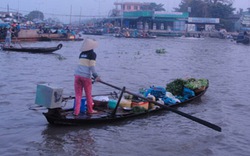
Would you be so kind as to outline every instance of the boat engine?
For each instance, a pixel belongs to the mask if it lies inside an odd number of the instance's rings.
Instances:
[[[55,87],[45,84],[39,84],[37,85],[36,96],[35,103],[40,106],[42,106],[50,109],[55,108],[61,108],[62,104],[62,99],[63,89],[61,88]]]

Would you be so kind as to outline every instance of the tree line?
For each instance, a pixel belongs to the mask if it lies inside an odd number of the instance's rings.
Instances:
[[[229,18],[234,14],[235,8],[233,8],[233,0],[182,0],[180,4],[179,3],[179,8],[175,8],[175,11],[184,12],[189,12],[189,16],[192,17],[214,18],[220,18],[220,23],[222,27],[230,31],[233,30],[234,26],[234,24],[232,20]]]
[[[175,11],[180,12],[189,12],[189,17],[193,17],[212,18],[220,18],[220,22],[221,26],[230,31],[234,29],[234,24],[232,20],[230,18],[234,14],[235,8],[233,8],[233,4],[234,0],[182,0],[178,8],[174,8]],[[143,9],[147,10],[150,9],[156,11],[164,11],[163,4],[150,3],[150,5],[141,9],[145,10]]]

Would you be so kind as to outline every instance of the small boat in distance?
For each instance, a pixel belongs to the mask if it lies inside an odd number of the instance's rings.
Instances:
[[[55,47],[12,47],[14,46],[8,47],[2,47],[2,50],[7,51],[23,52],[34,53],[42,53],[46,54],[49,53],[53,53],[53,52],[58,50],[62,48],[62,46],[64,45],[60,44]]]
[[[250,35],[246,32],[242,32],[240,33],[239,33],[236,39],[236,43],[241,43],[247,45],[250,43]]]

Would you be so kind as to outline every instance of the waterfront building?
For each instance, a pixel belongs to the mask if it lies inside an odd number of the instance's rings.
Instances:
[[[145,5],[149,5],[149,3],[145,3],[133,2],[122,2],[124,3],[119,2],[115,2],[114,4],[116,9],[114,10],[118,10],[121,14],[123,12],[136,11],[141,10],[141,6]]]
[[[188,17],[187,27],[187,31],[212,31],[216,30],[216,26],[220,24],[220,19],[218,18],[208,18],[192,17]]]
[[[248,12],[242,12],[241,15],[240,19],[235,23],[235,29],[238,31],[250,31],[250,11],[246,11]]]
[[[142,10],[142,6],[149,5],[151,4],[149,3],[141,3],[126,2],[122,3],[114,3],[116,10],[115,8],[116,15],[115,20],[116,18],[116,23],[119,23],[119,27],[120,26],[131,29],[148,30],[155,32],[160,32],[158,31],[167,32],[177,32],[198,31],[210,31],[215,30],[217,26],[219,26],[220,22],[220,18],[205,18],[189,17],[189,13],[187,12],[170,12],[162,11],[146,10]]]

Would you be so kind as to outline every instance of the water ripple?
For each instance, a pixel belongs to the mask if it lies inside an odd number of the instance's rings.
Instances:
[[[34,104],[36,85],[43,83],[63,87],[65,96],[74,94],[73,83],[74,79],[73,75],[79,53],[81,42],[63,42],[63,48],[51,55],[36,54],[0,51],[0,65],[1,69],[0,82],[0,103],[1,113],[0,130],[1,142],[0,152],[4,155],[27,155],[31,153],[35,155],[115,155],[153,155],[157,156],[166,155],[199,155],[203,156],[232,155],[248,156],[250,152],[248,146],[250,135],[249,113],[250,109],[248,101],[249,93],[248,85],[250,74],[250,58],[249,47],[219,39],[187,40],[175,38],[159,38],[152,40],[115,38],[106,36],[101,37],[93,36],[99,43],[99,47],[95,50],[97,54],[97,71],[104,81],[110,82],[120,87],[125,86],[129,90],[137,92],[139,88],[146,88],[152,85],[159,86],[164,86],[173,79],[190,77],[209,78],[210,86],[207,92],[200,100],[179,109],[179,110],[216,124],[222,127],[223,132],[219,133],[171,112],[164,111],[156,115],[109,125],[103,125],[91,127],[57,127],[49,126],[42,114],[43,110],[33,111],[29,109]],[[93,95],[114,90],[109,87],[96,83],[93,87]],[[22,43],[26,46],[32,44],[36,46],[50,46],[56,45],[60,42],[36,42],[32,43]],[[167,52],[160,55],[154,51],[163,47]]]

